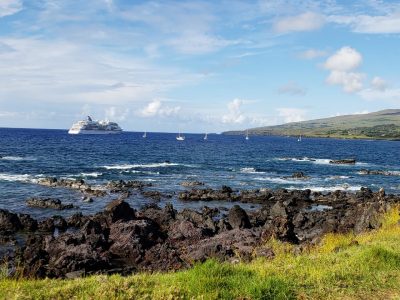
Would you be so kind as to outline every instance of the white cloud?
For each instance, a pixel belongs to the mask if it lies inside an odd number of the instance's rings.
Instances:
[[[328,53],[327,52],[323,50],[313,49],[309,49],[305,51],[304,51],[299,54],[299,57],[303,59],[313,59],[315,58],[327,56]]]
[[[324,65],[325,68],[329,70],[342,71],[349,71],[354,69],[358,67],[362,62],[362,57],[360,53],[356,50],[347,46],[340,49],[334,54],[327,59]]]
[[[23,9],[23,4],[21,0],[1,0],[0,3],[0,18],[3,17],[15,14]]]
[[[400,13],[393,13],[395,14],[390,14],[378,16],[363,15],[351,16],[333,16],[329,17],[329,21],[345,25],[349,25],[353,32],[359,33],[378,34],[393,34],[400,33]]]
[[[328,84],[341,86],[345,92],[351,93],[359,91],[363,88],[363,81],[365,77],[365,74],[353,71],[361,65],[362,61],[362,55],[356,50],[350,47],[343,47],[334,54],[329,57],[323,66],[331,72],[326,80]]]
[[[342,86],[342,87],[345,92],[352,93],[358,91],[360,91],[363,87],[363,80],[365,77],[365,75],[361,73],[340,71],[333,70],[331,72],[326,80],[326,82],[332,85],[338,85]]]
[[[222,122],[225,123],[238,124],[243,123],[246,119],[246,118],[241,111],[241,106],[243,105],[244,101],[240,99],[237,98],[228,103],[228,113],[222,116]]]
[[[307,12],[302,14],[294,16],[286,17],[278,21],[274,25],[274,31],[281,33],[296,32],[305,31],[311,31],[316,30],[320,28],[324,25],[325,21],[325,17],[319,14],[311,12]]]
[[[105,119],[112,121],[124,121],[128,115],[130,110],[127,108],[120,108],[113,106],[112,106],[105,109]]]
[[[279,87],[278,92],[280,94],[287,94],[295,96],[303,96],[307,94],[306,89],[298,85],[297,83],[293,82],[289,82]]]
[[[296,108],[279,108],[275,110],[279,111],[278,112],[278,115],[283,119],[284,123],[297,122],[304,121],[307,111],[308,110]]]
[[[371,84],[372,88],[377,90],[382,91],[386,90],[388,86],[385,80],[377,76],[376,76],[372,79]]]
[[[151,102],[145,107],[140,111],[140,115],[144,117],[148,117],[161,116],[166,117],[176,115],[178,114],[181,108],[180,106],[171,107],[167,106],[164,105],[161,101],[161,100],[156,99]]]
[[[19,99],[16,101],[28,101],[32,103],[36,101],[51,103],[91,103],[113,105],[153,99],[162,93],[179,86],[199,80],[198,75],[185,72],[178,69],[170,69],[159,66],[154,66],[145,60],[130,56],[126,56],[108,52],[103,49],[93,49],[81,44],[68,41],[50,41],[28,38],[22,39],[0,38],[0,43],[4,44],[14,50],[0,53],[0,81],[2,85],[0,92],[0,102],[9,99]]]

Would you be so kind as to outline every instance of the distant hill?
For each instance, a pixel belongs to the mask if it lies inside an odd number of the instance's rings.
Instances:
[[[281,125],[252,128],[248,129],[249,135],[269,135],[292,136],[327,137],[343,138],[388,139],[400,139],[400,109],[388,109],[380,111],[366,114],[347,115],[320,119],[298,122],[289,123]],[[231,131],[225,132],[222,134],[231,135],[245,134],[245,130],[241,131]]]

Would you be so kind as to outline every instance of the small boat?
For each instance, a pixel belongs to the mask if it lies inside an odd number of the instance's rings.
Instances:
[[[303,141],[302,140],[301,134],[297,140],[299,142]]]
[[[147,132],[144,132],[143,136],[141,137],[146,138],[147,138]]]
[[[177,137],[176,136],[176,140],[180,141],[184,141],[185,140],[185,136],[184,136],[179,133]]]
[[[246,130],[246,134],[245,139],[248,140],[249,140],[249,137],[248,130]]]
[[[208,134],[206,132],[205,135],[203,139],[206,140],[208,139]]]

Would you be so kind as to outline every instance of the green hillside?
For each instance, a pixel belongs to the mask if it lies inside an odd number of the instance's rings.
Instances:
[[[289,123],[281,125],[261,127],[248,129],[249,135],[272,135],[293,136],[326,137],[349,138],[386,139],[400,139],[400,109],[389,109],[367,114],[349,115],[314,120]],[[244,134],[244,131],[229,131],[223,133],[233,135]]]

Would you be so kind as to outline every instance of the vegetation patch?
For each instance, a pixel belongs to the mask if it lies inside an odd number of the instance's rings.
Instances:
[[[39,280],[22,278],[7,278],[4,271],[0,283],[0,299],[7,299],[398,299],[400,295],[400,237],[399,208],[395,207],[383,217],[382,228],[356,236],[352,234],[327,234],[318,246],[302,247],[301,252],[297,246],[273,240],[268,241],[276,256],[272,259],[257,259],[249,263],[239,263],[235,264],[223,263],[212,260],[199,264],[188,270],[171,273],[142,273],[124,277],[119,275],[100,275],[70,280],[48,279]]]

